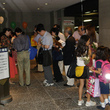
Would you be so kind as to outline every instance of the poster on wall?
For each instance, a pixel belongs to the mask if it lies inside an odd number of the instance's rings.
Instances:
[[[74,20],[64,20],[63,24],[64,22],[64,25],[74,25]]]
[[[65,28],[68,27],[72,28],[73,33],[74,31],[75,21],[74,17],[64,17],[62,23],[62,32],[64,33]]]
[[[9,78],[9,64],[8,53],[8,49],[6,48],[0,48],[0,80],[4,79]]]

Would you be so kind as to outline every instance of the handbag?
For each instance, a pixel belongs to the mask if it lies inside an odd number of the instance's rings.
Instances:
[[[43,49],[42,46],[39,50],[38,57],[38,62],[39,64],[43,64]]]
[[[75,70],[75,76],[77,77],[81,77],[83,74],[84,70],[84,66],[77,66]]]
[[[76,64],[76,60],[73,60],[69,67],[67,72],[67,76],[70,78],[75,78],[75,69],[77,65]]]
[[[53,48],[52,53],[52,57],[54,61],[62,61],[63,59],[62,51],[60,49],[59,51]]]
[[[33,60],[37,54],[37,49],[31,46],[31,44],[28,34],[27,36],[29,44],[29,48],[30,56],[30,60]]]
[[[90,76],[89,78],[87,92],[93,97],[100,97],[100,90],[99,79],[94,76]]]
[[[33,60],[37,54],[37,49],[31,46],[29,48],[30,56],[30,60]]]
[[[44,52],[43,50],[43,66],[49,66],[53,63],[52,62],[51,56],[49,50],[45,50]]]

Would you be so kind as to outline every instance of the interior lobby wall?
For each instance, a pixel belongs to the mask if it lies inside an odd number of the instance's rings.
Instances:
[[[110,0],[99,0],[99,36],[100,40],[98,41],[100,41],[100,45],[102,45],[106,46],[110,48]]]
[[[4,24],[2,27],[2,29],[6,27],[6,25],[5,25],[7,21],[6,19],[8,19],[8,27],[11,28],[11,22],[15,22],[16,23],[16,27],[21,27],[19,28],[23,29],[23,31],[30,35],[33,31],[35,25],[40,23],[44,24],[46,30],[49,31],[50,31],[50,13],[48,12],[49,13],[45,12],[41,12],[37,13],[33,12],[32,13],[28,12],[23,13],[17,12],[19,13],[10,13],[12,12],[8,13],[8,18],[5,17],[5,14],[1,14],[4,18],[5,19]],[[28,26],[27,27],[25,31],[22,26],[22,22],[25,22],[23,21],[27,22]],[[14,32],[14,29],[13,30]]]

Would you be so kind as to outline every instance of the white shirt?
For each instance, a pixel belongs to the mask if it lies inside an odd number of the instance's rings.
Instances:
[[[59,36],[62,41],[66,41],[65,37],[63,33],[59,32],[58,36]]]
[[[78,39],[79,41],[81,37],[78,32],[78,31],[75,31],[72,36],[75,38],[76,41]],[[78,43],[78,41],[75,42]]]
[[[83,61],[82,57],[77,57],[77,66],[85,66],[84,59]]]

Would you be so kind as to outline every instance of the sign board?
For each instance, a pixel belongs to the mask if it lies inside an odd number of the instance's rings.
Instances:
[[[63,21],[64,25],[74,25],[74,20],[65,20]]]
[[[8,49],[6,48],[0,48],[0,80],[7,78],[9,78],[9,62],[8,53]]]

